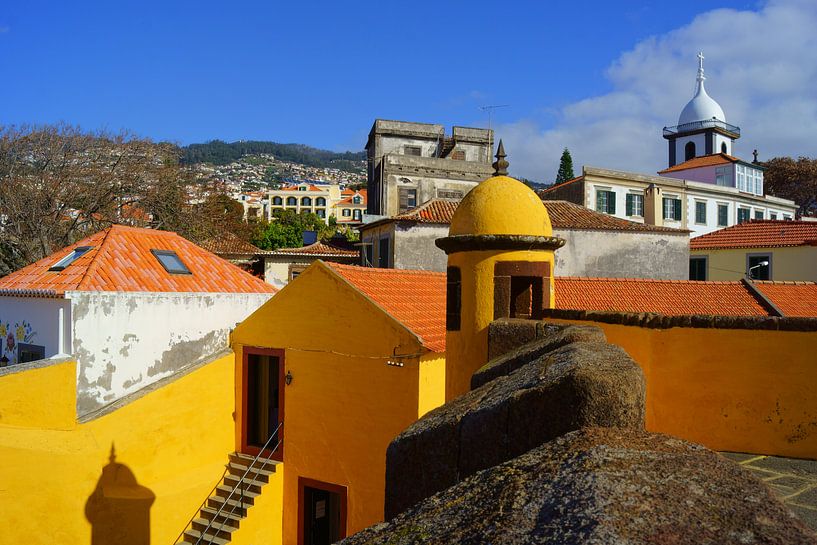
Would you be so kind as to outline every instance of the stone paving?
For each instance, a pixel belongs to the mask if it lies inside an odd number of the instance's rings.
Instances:
[[[817,461],[738,453],[730,453],[725,452],[721,454],[750,470],[770,487],[786,504],[793,511],[811,528],[817,530]]]

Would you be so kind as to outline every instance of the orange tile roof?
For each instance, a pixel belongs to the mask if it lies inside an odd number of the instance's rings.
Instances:
[[[450,200],[440,199],[432,199],[420,205],[401,214],[395,216],[391,219],[403,221],[414,221],[420,223],[427,223],[450,224],[459,202]]]
[[[361,189],[350,195],[350,196],[339,201],[336,206],[347,204],[354,204],[352,201],[355,195],[359,193],[362,198],[362,202],[355,205],[356,206],[365,205],[367,202],[367,190]]]
[[[740,159],[724,153],[719,153],[717,154],[705,155],[688,160],[658,172],[660,174],[710,166],[739,162]]]
[[[299,187],[303,184],[299,184],[280,188],[280,190],[285,191],[299,191]],[[325,191],[322,189],[313,184],[309,184],[307,190],[308,191]]]
[[[446,335],[445,323],[446,303],[446,273],[411,270],[382,269],[327,263],[328,266],[420,338],[424,346],[434,352],[444,352]]]
[[[817,282],[788,282],[754,281],[755,286],[782,311],[785,316],[808,317],[817,317]]]
[[[315,256],[338,257],[356,257],[360,255],[359,251],[345,249],[325,242],[319,241],[310,245],[297,248],[282,248],[268,252],[271,255],[304,255]]]
[[[553,229],[560,229],[611,230],[620,231],[661,232],[672,233],[686,236],[690,232],[685,230],[634,222],[598,212],[571,202],[559,200],[542,201],[548,211]]]
[[[556,200],[542,201],[548,211],[552,227],[558,229],[614,230],[619,231],[664,232],[682,235],[687,235],[689,231],[667,227],[650,225],[626,220],[597,212],[580,205],[566,201]],[[449,224],[460,202],[441,199],[433,199],[421,205],[402,214],[378,221],[371,224],[389,221],[411,221],[419,223],[440,224]]]
[[[558,188],[561,188],[569,184],[575,183],[575,182],[584,180],[584,176],[580,175],[572,179],[565,181],[561,183],[552,185],[552,186],[542,190],[538,191],[538,194],[548,193]]]
[[[690,239],[690,249],[694,250],[711,249],[754,248],[817,245],[817,222],[784,220],[751,220]]]
[[[768,312],[741,282],[712,282],[669,280],[602,278],[557,277],[555,285],[556,307],[560,309],[608,311],[638,313],[655,313],[672,315],[768,316]]]
[[[0,290],[6,293],[36,290],[62,294],[67,291],[184,292],[241,293],[275,293],[274,287],[172,232],[115,225],[105,230],[90,236],[47,257],[0,279]],[[192,274],[169,274],[152,253],[152,249],[174,251]],[[80,246],[91,246],[90,250],[61,271],[48,271],[52,266]]]
[[[217,255],[244,255],[248,256],[263,255],[270,253],[269,251],[261,249],[242,239],[234,233],[225,231],[218,236],[207,240],[200,243],[199,246],[204,249]]]

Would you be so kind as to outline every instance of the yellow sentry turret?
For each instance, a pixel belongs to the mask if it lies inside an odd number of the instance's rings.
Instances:
[[[540,319],[543,309],[554,307],[554,297],[552,272],[555,264],[554,250],[564,244],[563,240],[552,236],[552,229],[547,211],[539,197],[524,184],[508,176],[503,144],[500,140],[494,176],[483,182],[466,195],[452,219],[448,237],[438,240],[436,244],[448,254],[446,369],[446,401],[468,391],[472,374],[488,361],[488,326],[494,319],[508,317]]]

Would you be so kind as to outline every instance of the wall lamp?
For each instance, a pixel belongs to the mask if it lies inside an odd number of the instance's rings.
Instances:
[[[293,378],[291,371],[287,370],[287,372],[285,376],[285,383],[287,386],[291,385]]]
[[[747,269],[747,271],[749,279],[753,279],[753,272],[752,274],[753,269],[758,269],[756,268],[767,266],[769,265],[769,261],[761,261],[756,265]]]

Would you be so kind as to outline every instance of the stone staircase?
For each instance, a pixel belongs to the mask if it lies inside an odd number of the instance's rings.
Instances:
[[[439,148],[439,158],[446,158],[456,145],[456,141],[451,137],[445,137],[441,142]]]
[[[232,533],[238,529],[241,521],[246,517],[249,510],[254,504],[255,498],[259,496],[264,486],[275,472],[279,462],[271,461],[258,460],[240,484],[241,479],[255,457],[233,452],[229,457],[226,473],[222,482],[218,485],[202,507],[197,517],[193,519],[176,545],[225,545],[230,544]]]

